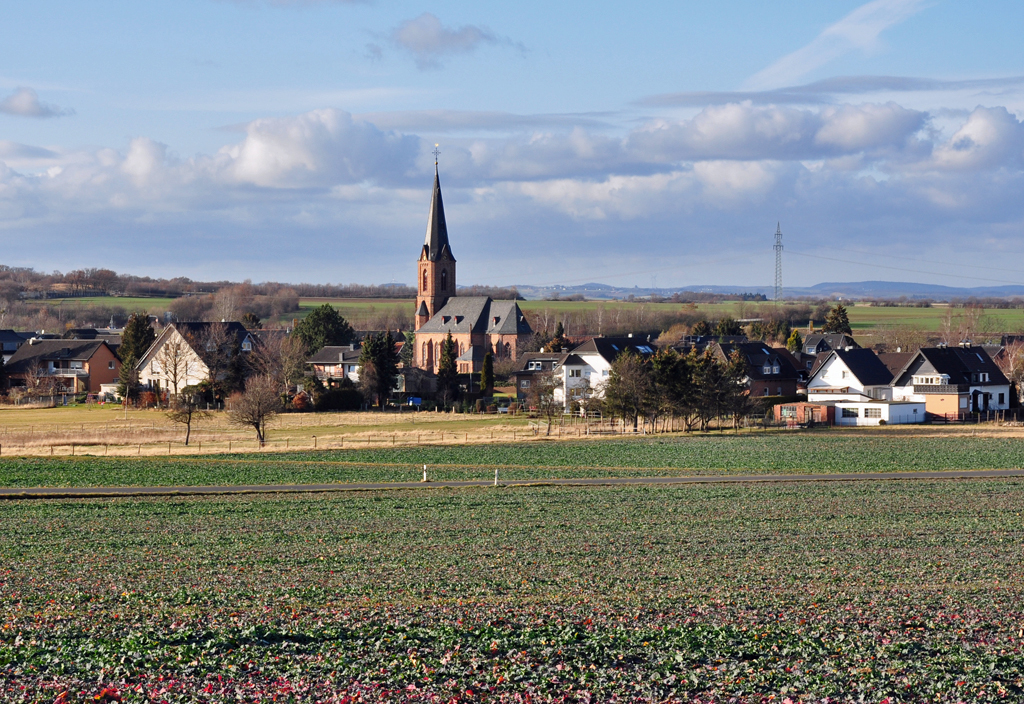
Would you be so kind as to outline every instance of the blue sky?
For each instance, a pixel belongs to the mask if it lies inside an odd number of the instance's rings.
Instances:
[[[139,274],[237,279],[366,283],[410,280],[425,225],[434,147],[438,142],[448,218],[462,283],[610,283],[626,285],[772,284],[772,234],[781,220],[787,249],[786,282],[793,285],[860,279],[912,280],[963,286],[1024,282],[1017,263],[1024,252],[1024,58],[1018,46],[1024,3],[906,0],[859,2],[662,2],[632,6],[608,2],[433,3],[237,0],[78,3],[42,1],[2,4],[5,32],[0,57],[0,263],[46,270],[102,266]]]

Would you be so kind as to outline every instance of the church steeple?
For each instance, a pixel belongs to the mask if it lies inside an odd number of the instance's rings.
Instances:
[[[452,253],[449,242],[436,158],[438,153],[435,148],[435,175],[425,240],[418,262],[417,286],[418,292],[416,304],[415,328],[418,329],[437,313],[456,292],[456,261]]]
[[[435,176],[424,245],[426,257],[431,261],[438,261],[445,249],[448,249],[448,255],[454,263],[455,260],[450,248],[437,166],[435,161]]]

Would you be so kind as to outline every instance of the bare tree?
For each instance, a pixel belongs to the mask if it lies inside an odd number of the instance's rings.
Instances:
[[[244,392],[229,413],[230,421],[235,425],[254,428],[261,446],[265,443],[267,422],[279,413],[282,408],[279,385],[272,377],[265,375],[260,375],[249,378]]]
[[[171,410],[166,414],[172,422],[185,425],[186,433],[184,444],[188,447],[192,424],[206,418],[211,414],[201,409],[201,394],[196,386],[187,386],[175,395],[171,403]]]
[[[251,364],[257,374],[271,376],[285,391],[287,386],[301,382],[304,377],[308,355],[307,348],[301,339],[293,335],[282,334],[264,335],[251,354]]]
[[[994,360],[1016,391],[1018,399],[1024,396],[1024,359],[1024,340],[1015,340],[1008,343],[1000,353],[996,356]]]
[[[532,380],[528,400],[531,407],[535,408],[538,415],[545,417],[547,422],[546,435],[550,435],[553,419],[556,413],[562,409],[555,397],[555,391],[559,386],[558,382],[551,371],[536,375]]]
[[[191,348],[184,339],[173,333],[162,347],[155,358],[170,395],[170,400],[174,399],[188,382],[189,378],[197,375],[199,362]]]

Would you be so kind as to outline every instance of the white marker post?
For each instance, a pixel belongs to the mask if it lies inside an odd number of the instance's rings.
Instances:
[[[426,482],[428,481],[427,476],[427,466],[425,463],[423,466],[423,477],[422,481]]]
[[[494,486],[497,487],[498,485],[498,468],[495,468]]]

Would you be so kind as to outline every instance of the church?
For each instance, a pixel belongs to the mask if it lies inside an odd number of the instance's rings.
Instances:
[[[489,297],[461,297],[456,295],[456,263],[449,240],[436,161],[435,176],[425,239],[418,262],[415,331],[414,366],[434,373],[438,369],[442,345],[449,332],[455,344],[457,356],[456,366],[459,373],[476,373],[480,371],[485,354],[490,351],[495,359],[516,358],[533,333],[530,326],[515,300],[494,300]]]

